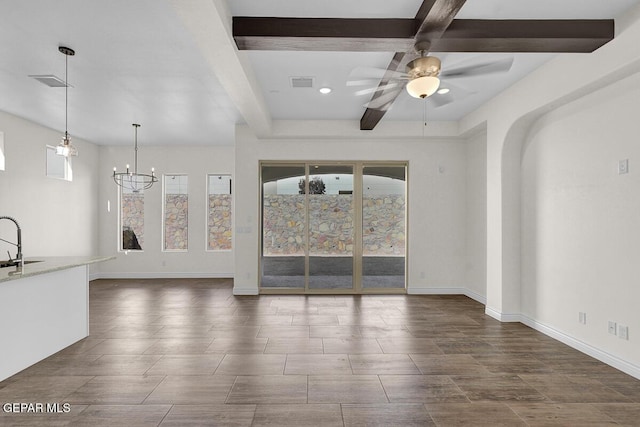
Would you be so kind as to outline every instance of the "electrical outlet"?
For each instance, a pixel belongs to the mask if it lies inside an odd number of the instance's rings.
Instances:
[[[579,323],[587,325],[586,324],[586,313],[584,312],[579,312]]]
[[[623,159],[625,160],[620,160],[618,164],[618,174],[625,174],[629,173],[629,160],[627,159]]]
[[[629,339],[628,332],[628,326],[620,325],[618,327],[618,335],[620,339],[628,340]]]
[[[617,326],[616,322],[610,321],[608,323],[608,330],[609,334],[617,335]]]

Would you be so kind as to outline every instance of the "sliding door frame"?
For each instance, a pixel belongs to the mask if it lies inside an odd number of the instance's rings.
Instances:
[[[298,294],[321,295],[356,294],[406,294],[408,275],[409,220],[408,213],[409,199],[408,192],[409,161],[332,161],[328,160],[318,161],[298,160],[276,161],[265,161],[259,161],[259,187],[258,198],[260,217],[258,256],[258,288],[260,294]],[[353,240],[354,244],[353,255],[353,265],[352,288],[309,288],[309,238],[310,234],[309,225],[310,220],[309,203],[309,197],[310,167],[315,166],[351,166],[353,177]],[[363,169],[368,166],[405,167],[405,205],[404,209],[405,243],[404,269],[405,283],[404,288],[362,288],[363,258]],[[305,246],[304,265],[305,272],[304,287],[293,288],[263,287],[262,281],[264,242],[264,195],[263,166],[301,166],[304,165],[305,175],[305,229],[304,242]]]

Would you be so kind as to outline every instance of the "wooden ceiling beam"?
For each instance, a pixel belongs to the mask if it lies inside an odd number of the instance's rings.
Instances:
[[[444,34],[439,38],[433,41],[431,50],[438,52],[562,52],[585,53],[592,52],[613,39],[615,30],[614,25],[614,20],[454,20]]]
[[[405,52],[413,47],[416,25],[413,19],[366,19],[234,17],[233,35],[239,50],[293,50],[316,51],[368,51]],[[573,52],[577,53],[592,52],[614,38],[614,20],[454,20],[440,37],[432,39],[431,51],[440,52]]]
[[[415,35],[416,41],[426,40],[432,42],[441,37],[446,31],[462,7],[466,2],[466,0],[429,0],[423,3],[423,7],[420,8],[416,17],[417,27]],[[430,6],[428,12],[424,17],[420,16],[424,12],[424,3],[426,3]]]
[[[365,52],[378,51],[388,52],[405,51],[412,46],[415,33],[415,22],[410,19],[349,19],[327,18],[276,18],[254,17],[233,17],[233,35],[239,50],[272,50],[335,51],[361,51]]]

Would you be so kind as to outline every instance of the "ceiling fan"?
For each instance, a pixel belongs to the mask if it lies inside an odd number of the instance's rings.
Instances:
[[[424,55],[428,48],[422,44],[416,44],[416,50],[420,56],[407,63],[405,72],[393,71],[386,69],[369,69],[360,67],[355,69],[350,75],[347,86],[371,86],[357,91],[354,95],[372,95],[372,99],[363,106],[372,109],[385,111],[389,109],[398,95],[405,90],[410,96],[429,100],[438,108],[471,95],[475,92],[454,84],[450,80],[507,72],[511,69],[514,60],[512,56],[497,60],[478,62],[443,70],[440,58],[432,55]]]
[[[424,52],[480,52],[503,53],[534,52],[592,52],[614,38],[614,23],[613,19],[593,20],[569,19],[559,20],[537,19],[455,19],[466,0],[422,0],[414,19],[382,18],[333,18],[233,16],[233,35],[239,50],[368,51],[396,52],[373,94],[373,98],[360,121],[360,130],[372,130],[385,114],[385,106],[390,103],[402,92],[402,88],[418,85],[417,79],[401,78],[406,62],[413,53],[414,43],[430,43]],[[475,64],[465,68],[444,70],[438,75],[422,76],[449,79],[487,71],[493,67],[511,67],[506,59],[504,64]],[[401,86],[400,90],[395,86],[386,86],[397,83]],[[429,96],[428,100],[433,102],[438,98]],[[423,66],[415,63],[412,70]]]

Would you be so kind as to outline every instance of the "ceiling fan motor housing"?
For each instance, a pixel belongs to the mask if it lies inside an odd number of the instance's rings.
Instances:
[[[439,75],[441,68],[441,61],[437,57],[433,56],[426,56],[415,59],[407,64],[407,72],[412,79],[425,76],[436,77]]]

